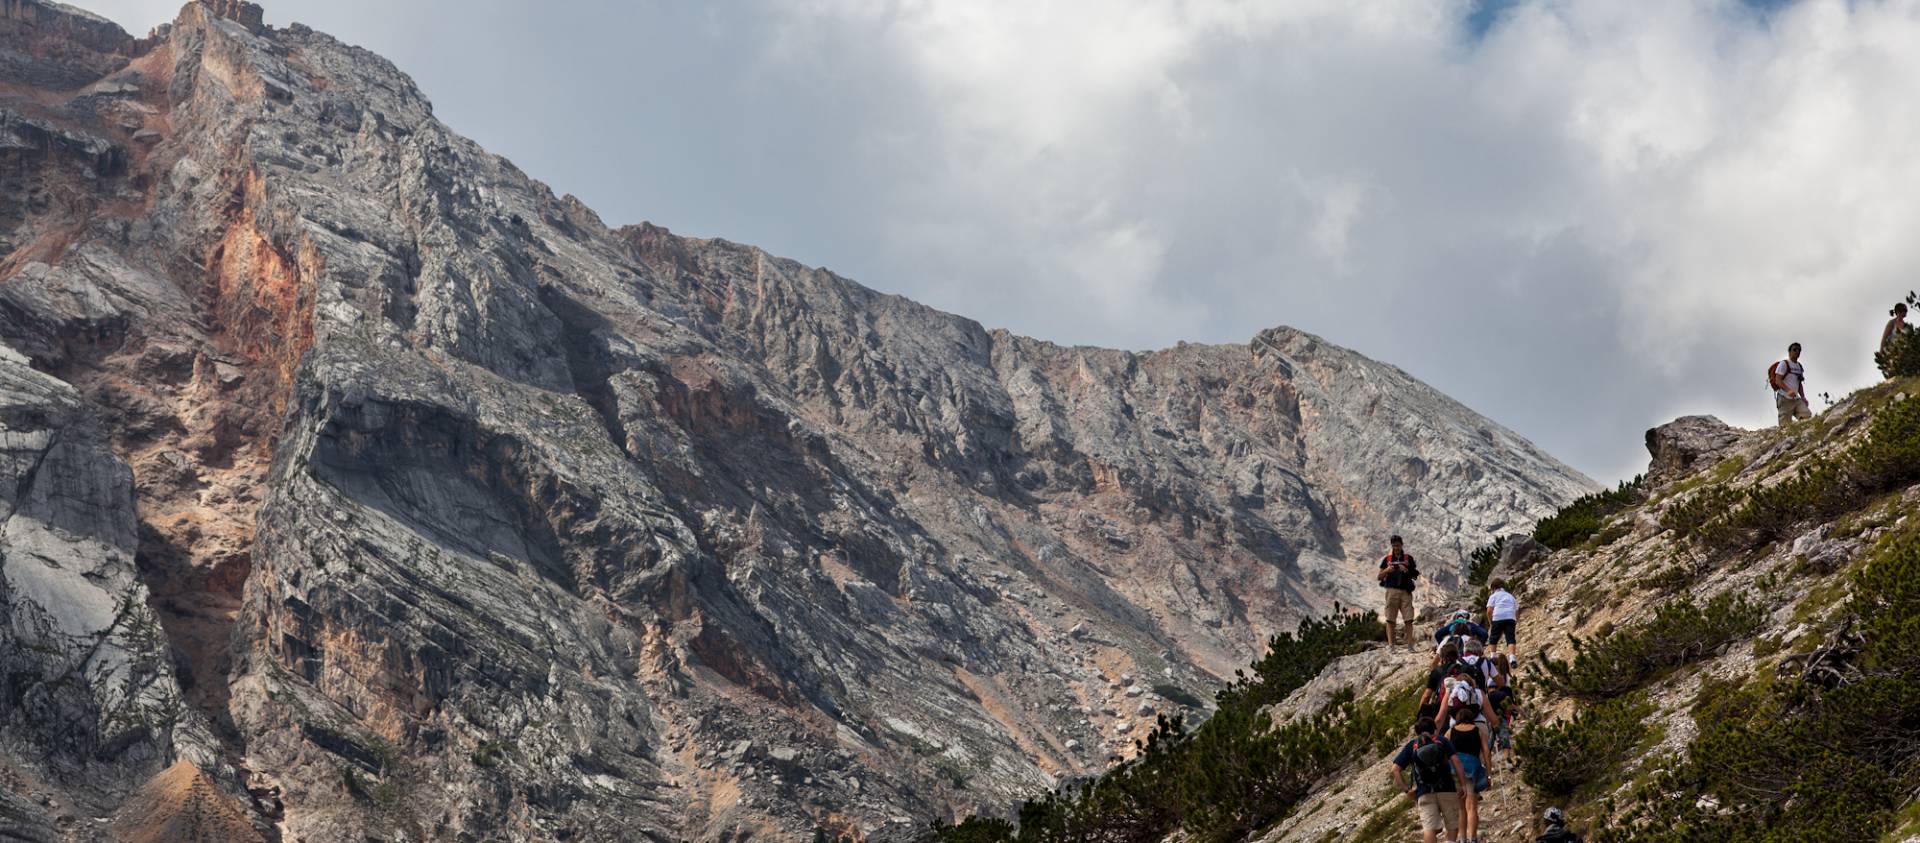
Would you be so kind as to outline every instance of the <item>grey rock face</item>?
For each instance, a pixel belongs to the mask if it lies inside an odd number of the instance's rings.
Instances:
[[[168,761],[174,730],[185,714],[161,631],[133,562],[136,543],[132,478],[125,463],[115,457],[71,386],[27,367],[25,358],[0,344],[0,703],[0,744],[8,753],[46,760],[39,773],[95,811],[111,805]]]
[[[213,731],[196,765],[286,839],[729,839],[855,832],[904,839],[932,816],[1014,800],[1125,753],[1166,685],[1207,689],[1304,615],[1378,601],[1372,568],[1388,531],[1402,532],[1439,585],[1455,579],[1465,552],[1592,487],[1523,440],[1390,367],[1287,328],[1243,346],[1186,346],[1150,353],[1062,347],[997,331],[735,243],[679,237],[649,224],[617,230],[441,125],[410,80],[380,58],[301,27],[269,29],[245,3],[190,4],[162,38],[99,55],[99,76],[30,101],[0,98],[19,120],[101,140],[122,163],[103,172],[84,145],[18,159],[17,177],[42,199],[0,206],[0,336],[65,382],[131,469],[138,516],[114,535],[131,542],[189,711]]]

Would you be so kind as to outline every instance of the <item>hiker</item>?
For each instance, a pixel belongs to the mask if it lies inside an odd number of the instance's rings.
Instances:
[[[1884,329],[1880,342],[1879,350],[1885,353],[1896,338],[1911,328],[1905,320],[1909,310],[1905,302],[1894,305],[1890,312],[1891,317]]]
[[[1416,724],[1427,723],[1430,730],[1438,731],[1448,696],[1443,685],[1453,665],[1457,663],[1459,656],[1457,648],[1450,644],[1442,647],[1435,657],[1429,672],[1416,717]]]
[[[1894,361],[1885,358],[1897,338],[1913,328],[1905,322],[1909,307],[1904,303],[1896,303],[1890,312],[1891,317],[1884,329],[1879,344],[1879,351],[1884,361],[1882,367],[1883,374],[1892,378],[1891,368]]]
[[[1404,618],[1406,643],[1410,651],[1417,651],[1413,636],[1414,615],[1412,595],[1419,573],[1415,559],[1405,552],[1402,537],[1394,534],[1390,539],[1391,552],[1381,561],[1378,579],[1386,595],[1384,619],[1388,649],[1395,647],[1396,618]]]
[[[1557,807],[1549,807],[1542,816],[1546,831],[1536,838],[1536,843],[1583,843],[1582,837],[1566,829],[1567,818],[1563,810]]]
[[[1478,707],[1470,703],[1462,707],[1465,716],[1452,725],[1446,735],[1447,741],[1454,749],[1463,774],[1463,781],[1471,785],[1462,788],[1461,793],[1464,833],[1464,843],[1476,843],[1479,825],[1478,810],[1479,794],[1490,790],[1492,786],[1486,767],[1482,760],[1488,741]]]
[[[1478,648],[1473,646],[1473,642],[1485,642],[1489,636],[1488,631],[1483,627],[1473,622],[1470,611],[1463,609],[1457,611],[1437,629],[1434,637],[1437,644],[1456,643],[1462,653]]]
[[[1431,727],[1423,727],[1418,730],[1415,738],[1403,747],[1393,761],[1392,778],[1397,789],[1414,799],[1421,818],[1424,843],[1436,843],[1443,832],[1449,842],[1456,840],[1461,827],[1460,818],[1461,809],[1460,794],[1462,784],[1469,782],[1452,747],[1444,739],[1436,738]],[[1414,786],[1408,787],[1402,774],[1410,767]]]
[[[1487,616],[1490,623],[1489,636],[1486,640],[1495,653],[1499,652],[1501,640],[1504,639],[1510,648],[1517,653],[1516,628],[1518,603],[1516,597],[1509,592],[1504,578],[1494,578],[1491,583],[1492,590],[1487,600]]]
[[[1450,727],[1464,712],[1472,719],[1485,723],[1486,698],[1482,685],[1483,679],[1473,667],[1462,661],[1450,666],[1444,683],[1445,691],[1443,706],[1444,727]],[[1472,712],[1466,711],[1471,706]]]
[[[1483,664],[1489,679],[1485,692],[1488,713],[1494,728],[1492,750],[1504,750],[1510,746],[1512,725],[1517,709],[1511,684],[1513,667],[1506,654],[1497,654],[1486,659]],[[1490,761],[1501,753],[1490,751],[1488,755]]]
[[[1812,416],[1804,390],[1805,370],[1799,360],[1802,348],[1799,342],[1793,342],[1788,348],[1788,357],[1772,365],[1769,369],[1769,384],[1773,387],[1778,415],[1778,423],[1783,426],[1797,419],[1810,419]]]

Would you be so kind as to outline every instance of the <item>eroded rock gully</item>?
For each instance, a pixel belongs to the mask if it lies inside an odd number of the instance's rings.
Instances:
[[[85,12],[32,0],[4,0],[0,40],[0,395],[13,501],[0,544],[8,667],[0,724],[1,828],[34,839],[787,839],[816,829],[898,840],[936,816],[1003,801],[1106,766],[1154,716],[1208,690],[1299,616],[1374,598],[1370,563],[1382,534],[1400,528],[1443,582],[1470,548],[1590,488],[1587,479],[1401,372],[1285,327],[1244,346],[1188,346],[1143,354],[1053,345],[996,331],[750,248],[641,225],[617,230],[441,125],[411,81],[382,59],[297,25],[276,29],[253,4],[188,2],[175,22],[137,40]]]

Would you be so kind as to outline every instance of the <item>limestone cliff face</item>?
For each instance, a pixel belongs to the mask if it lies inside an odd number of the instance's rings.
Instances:
[[[63,705],[60,728],[118,749],[105,755],[18,732],[0,750],[50,839],[109,835],[85,822],[127,804],[113,828],[176,835],[176,812],[288,840],[790,838],[816,829],[900,838],[937,816],[1098,769],[1127,748],[1135,724],[1208,689],[1301,615],[1376,597],[1369,569],[1388,530],[1403,531],[1440,581],[1454,576],[1464,551],[1551,510],[1592,483],[1515,436],[1392,368],[1283,327],[1242,346],[1185,346],[1151,353],[1061,347],[996,331],[747,247],[639,226],[617,230],[441,125],[409,79],[380,58],[301,27],[269,28],[251,3],[189,3],[174,24],[140,40],[80,11],[35,0],[5,0],[0,40],[0,339],[32,362],[0,364],[6,405],[54,408],[5,419],[4,440],[23,466],[51,429],[95,430],[84,464],[47,461],[29,484],[86,483],[112,518],[17,512],[0,547],[10,577],[25,557],[13,523],[92,548],[39,556],[84,581],[51,598],[113,605],[151,622],[96,663],[112,680]],[[34,626],[40,594],[10,584],[0,595],[13,634],[68,634],[32,671],[67,665],[100,623],[63,632]],[[167,701],[175,723],[129,731],[97,712]]]

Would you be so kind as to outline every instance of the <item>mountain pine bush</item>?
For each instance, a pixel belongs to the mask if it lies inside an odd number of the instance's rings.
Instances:
[[[1624,481],[1616,488],[1582,496],[1536,524],[1533,535],[1536,540],[1549,547],[1558,550],[1573,547],[1585,541],[1599,531],[1606,518],[1643,501],[1641,490],[1642,476],[1629,481]]]
[[[1187,729],[1182,718],[1161,718],[1154,731],[1138,744],[1138,754],[1094,780],[1026,801],[1018,811],[1018,824],[976,816],[956,825],[934,824],[934,838],[942,843],[1036,843],[1062,841],[1159,841],[1179,829],[1195,841],[1233,841],[1284,816],[1326,774],[1363,752],[1384,752],[1412,722],[1418,689],[1409,689],[1385,701],[1356,701],[1350,690],[1338,695],[1322,712],[1289,723],[1277,725],[1265,709],[1313,678],[1333,659],[1360,651],[1384,633],[1376,616],[1371,613],[1305,620],[1295,632],[1272,636],[1267,653],[1216,695],[1217,713],[1197,728]]]
[[[1471,552],[1469,559],[1468,581],[1471,586],[1478,587],[1486,586],[1505,549],[1507,539],[1502,535],[1492,543],[1481,547]]]
[[[1825,521],[1852,510],[1876,495],[1920,481],[1920,394],[1893,400],[1876,412],[1866,436],[1837,456],[1812,458],[1790,479],[1740,492],[1703,492],[1673,506],[1662,516],[1662,524],[1706,547],[1724,550],[1745,550],[1787,537],[1811,522]]]
[[[1570,795],[1581,786],[1608,776],[1634,753],[1648,733],[1646,718],[1652,709],[1639,694],[1607,700],[1565,720],[1526,726],[1514,736],[1514,748],[1521,764],[1521,777],[1527,784],[1543,794],[1558,796]]]
[[[1902,808],[1920,785],[1920,617],[1920,526],[1907,526],[1884,544],[1852,578],[1852,595],[1843,625],[1859,632],[1858,652],[1843,646],[1828,658],[1841,664],[1840,677],[1792,669],[1803,662],[1789,661],[1777,680],[1703,695],[1694,717],[1702,731],[1690,742],[1686,760],[1635,789],[1633,807],[1602,839],[1635,843],[1724,840],[1812,840],[1869,843],[1895,832]],[[1842,643],[1837,630],[1829,630],[1821,646]]]
[[[1542,684],[1549,690],[1589,702],[1609,699],[1640,688],[1669,669],[1704,657],[1730,643],[1751,636],[1765,621],[1765,611],[1742,595],[1723,593],[1701,607],[1689,596],[1658,606],[1652,618],[1596,639],[1573,638],[1575,657],[1569,662],[1545,657],[1540,662]]]

